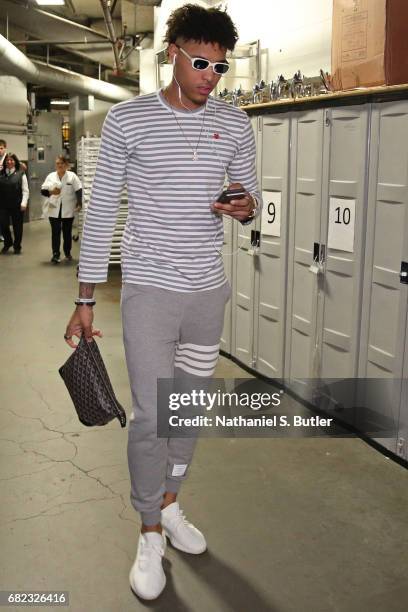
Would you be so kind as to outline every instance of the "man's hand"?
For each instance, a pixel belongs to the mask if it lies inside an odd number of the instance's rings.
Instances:
[[[254,199],[247,191],[244,198],[232,200],[228,203],[215,202],[213,205],[213,211],[220,214],[225,214],[234,218],[240,221],[244,221],[248,219],[250,215],[256,206]],[[244,187],[239,183],[233,183],[228,186],[228,189],[240,189],[245,191]]]
[[[92,341],[92,336],[97,336],[102,337],[102,333],[99,329],[94,329],[92,325],[93,321],[93,308],[85,305],[77,306],[70,319],[66,328],[65,335],[66,336],[65,340],[67,344],[73,348],[76,348],[77,344],[71,339],[75,334],[79,339],[83,333],[87,341]]]
[[[56,187],[54,189],[50,191],[50,194],[53,195],[59,195],[61,193],[61,189],[60,189]]]

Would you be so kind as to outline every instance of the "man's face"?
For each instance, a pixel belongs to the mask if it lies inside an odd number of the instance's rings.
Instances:
[[[193,68],[190,59],[183,54],[174,43],[169,46],[169,52],[170,62],[176,55],[176,60],[174,66],[174,74],[181,87],[183,92],[191,101],[197,105],[204,105],[209,95],[216,86],[222,75],[214,73],[212,65],[204,70],[197,70]],[[225,62],[227,49],[218,45],[218,43],[210,43],[198,42],[191,40],[185,42],[181,39],[176,42],[182,48],[192,57],[198,57],[209,60],[211,62]]]
[[[0,144],[0,157],[4,157],[3,156],[6,151],[6,147],[2,144]]]

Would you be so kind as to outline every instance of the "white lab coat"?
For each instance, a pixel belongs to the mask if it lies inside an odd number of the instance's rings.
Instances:
[[[75,192],[82,188],[81,181],[75,173],[67,170],[61,179],[56,171],[49,174],[46,178],[41,188],[51,191],[57,187],[61,189],[60,195],[51,195],[45,200],[44,207],[44,213],[49,217],[58,217],[61,203],[62,203],[61,218],[73,218],[75,214],[75,209],[77,205],[77,198]]]

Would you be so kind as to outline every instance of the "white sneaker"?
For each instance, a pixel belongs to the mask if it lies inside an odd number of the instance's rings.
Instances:
[[[151,600],[157,598],[163,590],[166,584],[166,577],[162,565],[162,558],[164,554],[166,546],[166,540],[165,535],[157,532],[140,533],[136,558],[129,575],[129,580],[133,591],[140,597],[147,600]]]
[[[204,536],[196,527],[187,521],[177,502],[173,502],[161,511],[161,521],[164,532],[174,547],[184,552],[195,554],[201,554],[206,550],[207,546]]]

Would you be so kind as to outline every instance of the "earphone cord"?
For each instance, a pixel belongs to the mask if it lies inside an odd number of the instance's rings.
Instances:
[[[222,247],[218,249],[215,245],[217,239],[220,232],[224,232],[223,223],[221,223],[221,227],[218,226],[219,216],[211,210],[212,215],[211,218],[213,223],[216,228],[216,232],[213,239],[212,248],[217,252],[219,256],[234,256],[243,248],[246,237],[244,236],[242,241],[235,250],[229,253],[223,252]],[[224,177],[228,175],[228,173],[223,161],[218,154],[218,152],[209,136],[209,125],[207,125],[207,139],[216,155],[224,171]],[[187,110],[191,112],[192,110],[183,103],[181,96],[181,87],[175,74],[175,66],[176,56],[174,56],[173,63],[173,77],[178,86],[179,100],[181,105]],[[205,113],[207,109],[208,100],[207,100],[199,138],[196,148],[196,152],[197,152],[205,120]],[[183,134],[192,149],[190,142],[185,136],[183,131],[171,106],[171,109],[174,116]],[[214,130],[216,115],[216,103],[214,100],[214,112],[212,126]],[[216,200],[219,195],[218,191],[209,198],[212,200]],[[196,119],[198,118],[192,113]]]

